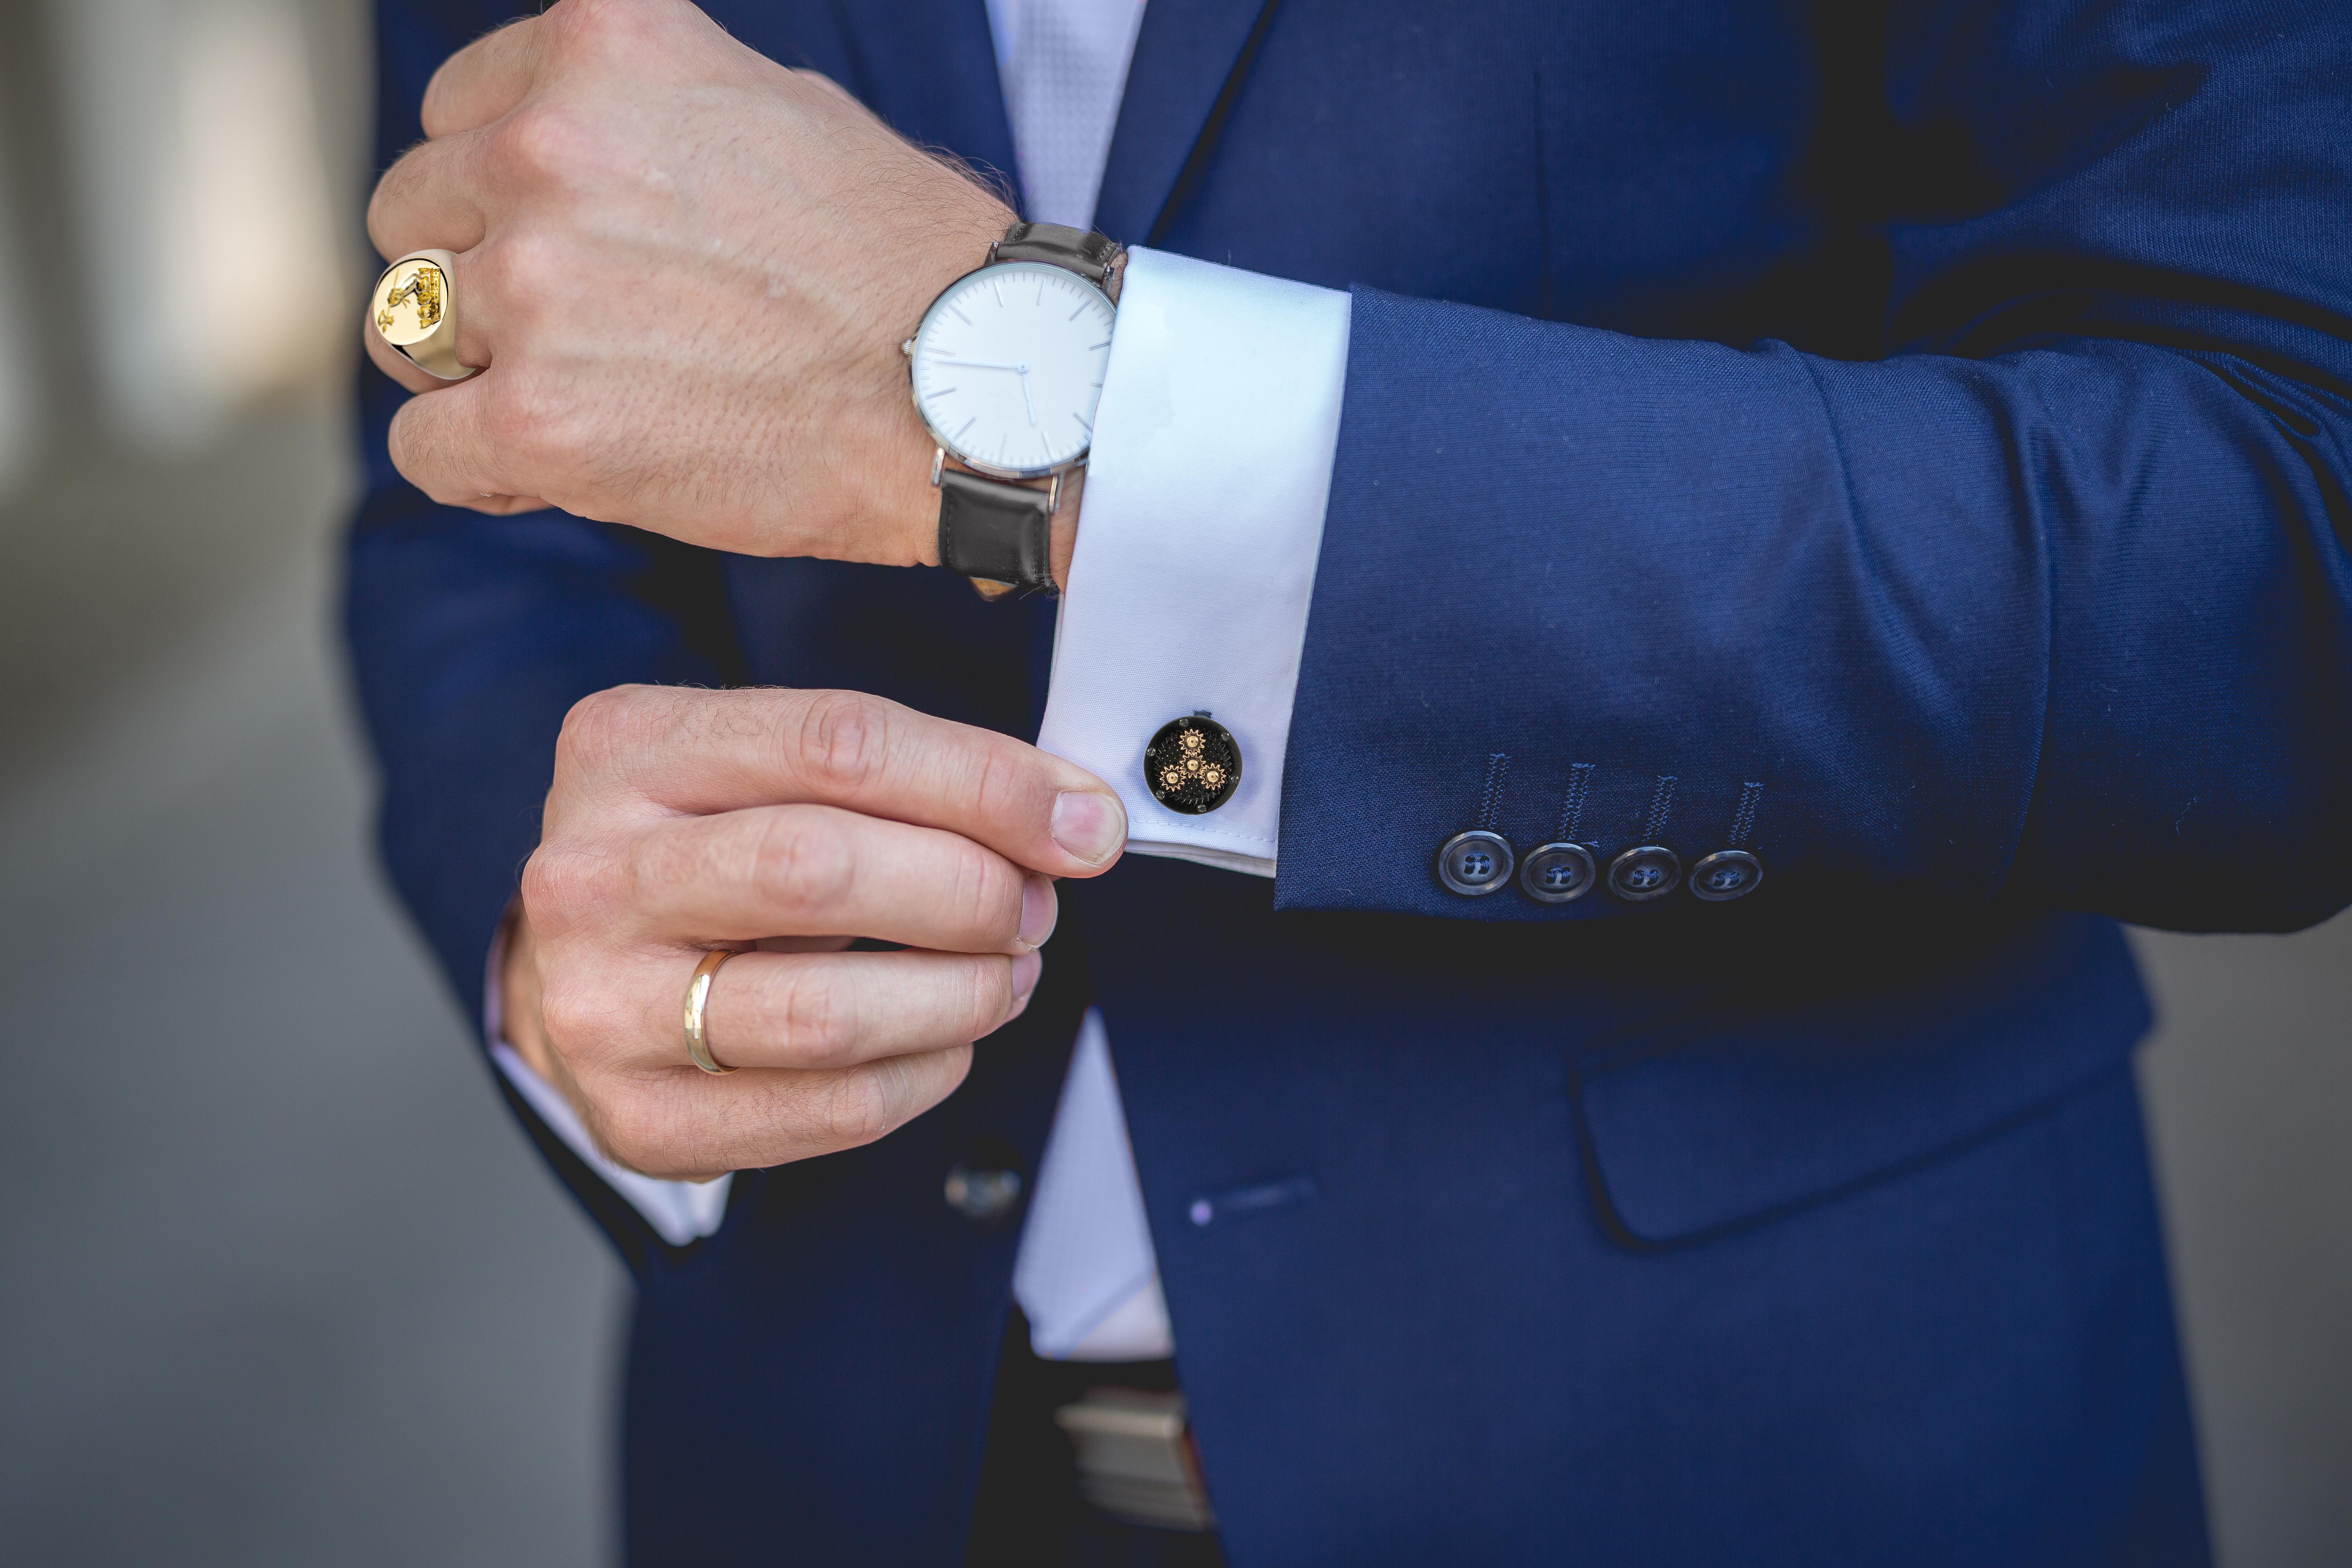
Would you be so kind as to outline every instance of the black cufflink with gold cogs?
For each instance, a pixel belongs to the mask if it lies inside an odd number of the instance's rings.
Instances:
[[[1244,771],[1241,749],[1232,733],[1203,711],[1169,721],[1156,732],[1145,748],[1143,768],[1147,785],[1154,798],[1170,810],[1187,815],[1203,815],[1217,810],[1233,797]]]

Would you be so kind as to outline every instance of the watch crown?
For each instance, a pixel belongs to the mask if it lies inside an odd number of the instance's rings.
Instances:
[[[915,346],[915,338],[909,337],[902,342],[899,346],[902,355],[911,359]]]

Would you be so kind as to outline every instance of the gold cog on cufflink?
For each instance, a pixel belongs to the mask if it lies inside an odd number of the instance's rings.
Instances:
[[[452,255],[445,250],[425,250],[402,257],[383,271],[370,299],[370,322],[385,343],[429,374],[445,380],[460,380],[476,373],[476,368],[462,364],[457,358],[454,290],[451,282]]]
[[[1170,721],[1157,731],[1145,749],[1144,777],[1153,797],[1171,810],[1186,815],[1202,815],[1216,810],[1231,799],[1240,782],[1243,762],[1239,746],[1228,730],[1203,712]]]

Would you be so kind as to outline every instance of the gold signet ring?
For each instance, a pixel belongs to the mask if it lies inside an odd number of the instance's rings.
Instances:
[[[710,1052],[706,1021],[707,1003],[718,971],[729,960],[737,955],[736,951],[721,949],[707,952],[695,970],[687,992],[683,1014],[686,1047],[694,1064],[707,1073],[721,1076],[740,1069],[718,1064]]]
[[[369,302],[370,323],[383,342],[427,373],[444,380],[458,381],[476,374],[477,368],[461,364],[456,352],[456,306],[452,279],[454,258],[447,250],[429,249],[411,253],[394,262],[381,276]]]

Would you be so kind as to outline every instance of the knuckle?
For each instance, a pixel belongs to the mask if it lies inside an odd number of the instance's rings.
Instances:
[[[395,206],[411,185],[412,154],[396,163],[382,176],[370,197],[365,218],[366,229],[380,251],[392,255],[390,224]]]
[[[1029,806],[1038,792],[1039,775],[1034,761],[1040,754],[1033,749],[984,731],[977,739],[976,777],[972,781],[973,796],[985,820],[1013,822],[1034,815]]]
[[[534,225],[521,225],[500,232],[467,253],[463,283],[495,304],[501,326],[501,348],[516,336],[519,313],[528,312],[536,303],[567,298],[572,279],[567,274],[568,247],[565,236]]]
[[[828,965],[812,965],[800,970],[784,989],[779,1004],[778,1023],[785,1047],[795,1063],[808,1067],[826,1067],[852,1060],[857,1027],[856,1000],[849,989],[830,977],[835,972]]]
[[[970,1037],[975,1040],[993,1031],[1005,1021],[1014,1004],[1012,977],[1012,962],[1008,959],[993,958],[975,961],[967,978],[967,998]]]
[[[617,771],[636,755],[660,743],[673,719],[658,689],[646,686],[622,686],[596,691],[580,699],[568,711],[557,740],[556,758],[559,775],[565,772],[594,773]]]
[[[430,494],[431,488],[421,470],[416,449],[417,422],[422,416],[422,400],[413,397],[395,410],[387,433],[387,453],[396,471],[412,483]]]
[[[623,0],[572,0],[548,19],[558,27],[567,41],[593,41],[607,37],[627,21],[627,13],[635,7]]]
[[[816,1108],[816,1126],[826,1143],[836,1148],[859,1147],[877,1141],[892,1130],[889,1064],[877,1064],[876,1068],[841,1073],[827,1085]]]
[[[597,921],[620,900],[626,879],[609,855],[575,844],[542,843],[525,863],[519,889],[525,912],[539,931],[558,931]]]
[[[510,111],[488,134],[490,158],[512,179],[567,188],[595,179],[601,167],[600,130],[591,118],[558,102],[542,99],[530,100]]]
[[[566,5],[547,14],[544,20],[554,27],[557,52],[563,57],[577,57],[625,65],[643,60],[648,51],[665,46],[665,32],[675,23],[673,0],[570,0]]]
[[[715,1118],[692,1096],[679,1093],[677,1077],[615,1074],[597,1091],[588,1091],[590,1103],[583,1108],[583,1119],[598,1148],[621,1166],[655,1179],[700,1179],[730,1167],[727,1147],[743,1129],[729,1127],[727,1117]]]
[[[452,100],[457,89],[452,84],[448,62],[445,61],[428,80],[419,104],[419,127],[429,139],[444,135],[455,121]]]
[[[890,723],[889,705],[879,698],[858,692],[828,691],[813,694],[803,713],[796,749],[800,773],[813,784],[832,794],[853,795],[866,785],[880,767],[887,747]]]
[[[845,903],[856,876],[856,856],[851,838],[835,822],[801,813],[776,813],[765,817],[747,863],[756,886],[772,892],[782,912],[797,924],[817,921]]]
[[[429,77],[419,105],[419,125],[428,138],[441,137],[460,123],[459,116],[465,104],[465,90],[474,79],[473,62],[463,50],[442,61]]]
[[[950,865],[944,868],[944,896],[960,929],[970,932],[977,943],[990,948],[1010,943],[1019,937],[1023,909],[1023,879],[1007,860],[980,846],[960,838],[953,842]]]
[[[634,835],[614,873],[614,887],[605,891],[606,921],[620,909],[648,910],[671,909],[677,899],[708,885],[723,863],[723,850],[700,836],[656,833]]]
[[[593,984],[559,968],[553,973],[543,971],[540,1004],[541,1026],[550,1045],[569,1061],[594,1056],[609,1031],[615,1013],[612,1000]]]
[[[574,439],[575,408],[558,378],[532,371],[528,359],[515,354],[502,374],[482,384],[478,426],[484,445],[499,461],[525,472],[562,471],[576,448]]]

